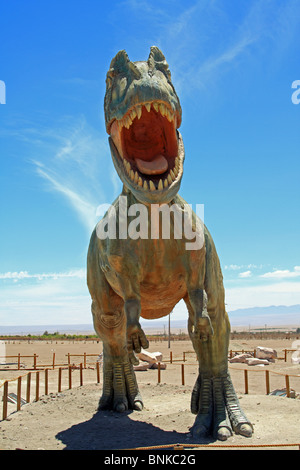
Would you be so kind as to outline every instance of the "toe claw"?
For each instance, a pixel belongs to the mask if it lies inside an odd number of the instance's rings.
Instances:
[[[143,403],[139,400],[138,400],[134,402],[134,407],[133,405],[134,410],[138,411],[142,411],[143,407]]]
[[[223,426],[219,428],[217,432],[217,439],[224,441],[228,439],[228,438],[232,436],[232,432],[230,431],[228,427],[223,427]]]
[[[244,423],[239,425],[236,431],[237,433],[242,435],[246,437],[251,437],[253,432],[253,429],[251,425],[247,423]]]
[[[115,411],[116,411],[120,413],[124,412],[127,409],[125,404],[123,403],[118,403],[115,407]]]

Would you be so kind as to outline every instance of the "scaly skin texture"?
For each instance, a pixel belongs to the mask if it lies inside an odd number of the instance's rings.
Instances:
[[[92,311],[95,330],[103,342],[104,358],[104,385],[99,407],[113,409],[121,412],[130,409],[142,410],[143,403],[136,380],[133,366],[137,361],[135,354],[148,347],[148,342],[139,322],[140,317],[154,319],[168,315],[180,300],[184,298],[189,314],[188,326],[190,335],[199,363],[199,374],[192,394],[191,411],[197,415],[193,429],[193,434],[200,437],[211,434],[222,440],[227,439],[234,431],[249,437],[252,433],[252,426],[241,409],[230,378],[227,362],[230,325],[225,309],[223,279],[217,253],[211,235],[193,212],[191,221],[193,232],[198,234],[201,242],[196,249],[187,249],[187,243],[191,239],[184,233],[177,237],[175,215],[170,218],[170,238],[165,238],[160,231],[157,237],[149,236],[157,223],[151,216],[151,210],[155,204],[163,204],[166,209],[176,206],[182,215],[186,204],[178,193],[183,172],[184,152],[182,138],[178,131],[181,121],[181,107],[172,83],[169,68],[164,56],[158,48],[152,46],[147,62],[131,62],[125,51],[120,51],[112,61],[107,76],[107,86],[104,105],[106,125],[112,157],[116,170],[124,185],[122,193],[112,205],[113,212],[109,211],[98,224],[91,237],[88,255],[87,281],[92,300]],[[147,210],[148,236],[141,232],[139,237],[128,236],[132,216],[127,209],[134,204],[142,204]],[[114,214],[116,225],[115,236],[100,237]],[[127,236],[121,231],[125,220]],[[127,205],[124,213],[124,199]]]

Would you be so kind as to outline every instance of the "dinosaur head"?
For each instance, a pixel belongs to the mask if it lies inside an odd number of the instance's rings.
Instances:
[[[106,91],[104,105],[106,129],[110,136],[109,140],[114,164],[120,178],[126,187],[133,193],[137,200],[144,203],[169,203],[178,192],[183,172],[184,150],[182,139],[178,129],[181,123],[181,108],[180,103],[171,80],[171,75],[165,57],[157,47],[152,47],[147,61],[131,62],[124,50],[117,53],[110,65],[106,80]]]

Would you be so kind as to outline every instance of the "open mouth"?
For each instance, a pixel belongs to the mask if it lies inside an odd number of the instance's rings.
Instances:
[[[182,170],[182,158],[179,151],[179,147],[177,135],[177,118],[176,114],[170,105],[164,102],[155,101],[135,105],[119,120],[114,120],[110,129],[110,134],[117,149],[124,168],[124,172],[132,184],[144,190],[157,191],[161,191],[167,188],[181,178]]]

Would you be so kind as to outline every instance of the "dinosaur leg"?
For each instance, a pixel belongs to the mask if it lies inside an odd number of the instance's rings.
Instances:
[[[129,409],[140,410],[144,407],[141,395],[139,391],[130,355],[128,351],[127,326],[127,321],[124,309],[124,302],[109,286],[104,279],[101,288],[98,292],[101,297],[101,301],[94,298],[92,304],[92,310],[95,330],[103,343],[103,393],[99,403],[99,409],[113,409],[119,412],[125,411]]]
[[[232,430],[249,438],[252,434],[252,427],[241,408],[228,371],[227,359],[228,355],[229,325],[227,314],[222,315],[217,309],[216,314],[209,317],[206,307],[206,292],[198,289],[188,293],[185,299],[189,312],[189,332],[199,363],[199,374],[192,393],[191,404],[191,411],[197,416],[192,430],[195,437],[202,437],[210,434],[221,440],[225,440],[232,435]]]

